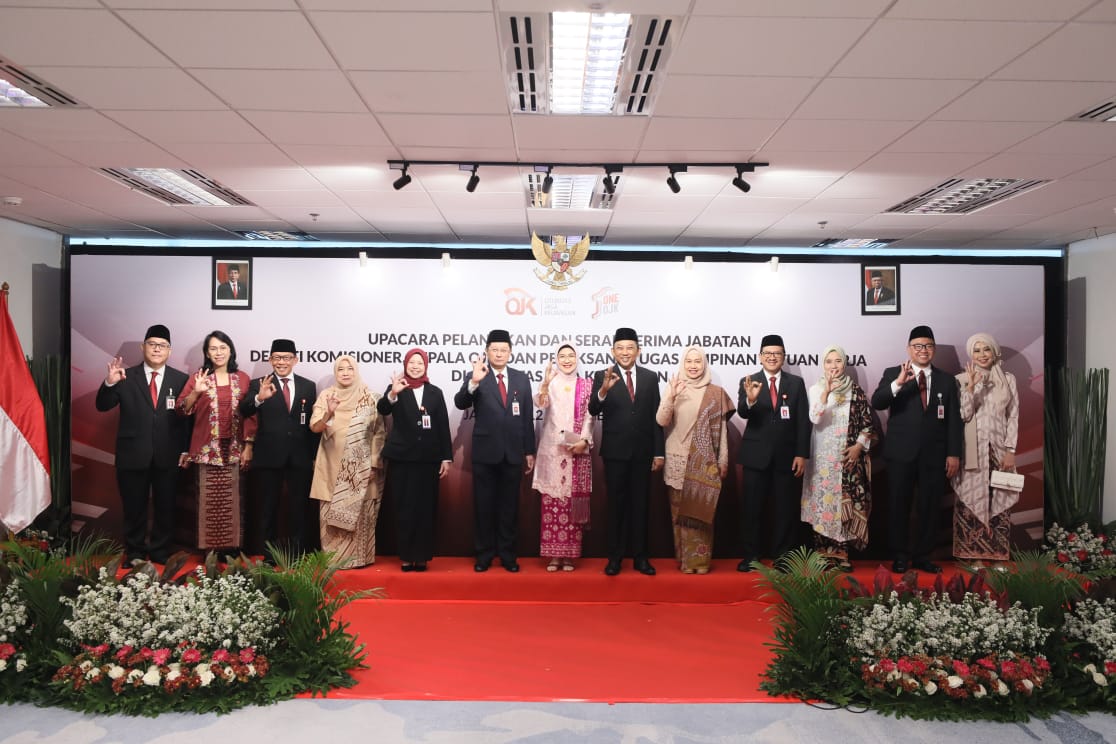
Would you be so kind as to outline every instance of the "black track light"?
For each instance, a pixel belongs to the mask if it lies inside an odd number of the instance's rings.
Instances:
[[[553,186],[554,180],[552,176],[552,168],[548,167],[546,171],[546,175],[542,183],[541,190],[543,194],[549,194]]]
[[[732,184],[741,191],[745,193],[749,192],[751,188],[750,184],[743,179],[743,175],[744,171],[751,172],[754,170],[750,168],[745,168],[738,166],[737,169],[737,176],[733,179]]]
[[[614,194],[615,190],[615,183],[612,178],[611,171],[606,168],[605,171],[605,175],[602,182],[603,187],[606,193],[610,195]]]
[[[408,173],[408,164],[403,164],[401,176],[393,182],[393,188],[396,190],[400,190],[407,186],[412,181],[412,177]]]
[[[479,167],[475,164],[472,168],[471,175],[466,186],[466,192],[472,193],[475,191],[479,183],[479,176],[477,172]]]
[[[669,169],[669,175],[666,182],[671,191],[676,194],[681,191],[681,187],[676,178],[677,169],[674,166]]]

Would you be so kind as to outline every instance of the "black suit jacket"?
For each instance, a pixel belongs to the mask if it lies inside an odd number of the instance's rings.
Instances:
[[[742,379],[738,399],[738,414],[747,421],[736,460],[745,467],[760,470],[771,468],[790,470],[795,457],[809,458],[812,426],[809,417],[809,401],[803,378],[781,370],[777,392],[778,406],[773,408],[770,401],[768,374],[762,369],[750,375],[751,380],[761,382],[764,387],[753,406],[748,407]],[[780,409],[784,405],[789,407],[789,419],[782,419]]]
[[[955,377],[936,367],[931,367],[927,406],[923,411],[916,377],[904,384],[896,395],[892,396],[891,385],[899,376],[900,366],[887,368],[871,399],[872,408],[889,411],[883,450],[885,458],[902,462],[912,462],[921,457],[944,461],[947,456],[961,457],[963,447],[963,424],[960,416],[959,391]],[[937,416],[939,401],[945,408],[945,418],[940,420]]]
[[[217,289],[217,294],[216,298],[220,300],[247,300],[249,289],[247,283],[243,282],[238,282],[238,296],[234,298],[230,282],[224,282],[219,285]]]
[[[179,455],[188,449],[192,421],[167,408],[167,396],[177,397],[187,383],[188,375],[164,365],[158,405],[152,406],[149,381],[145,380],[144,368],[142,364],[127,369],[125,379],[110,387],[102,382],[95,399],[96,410],[106,412],[119,405],[120,411],[116,443],[115,463],[117,468],[127,470],[144,469],[151,466],[164,468],[177,466]]]
[[[459,410],[474,409],[474,419],[472,439],[472,462],[486,464],[497,464],[505,461],[516,464],[523,462],[524,455],[534,455],[536,451],[533,402],[530,381],[524,372],[506,366],[507,403],[502,404],[495,372],[491,368],[472,394],[468,389],[473,371],[467,370],[463,385],[454,398],[455,405]],[[517,400],[519,404],[519,416],[513,415],[513,404]]]
[[[866,289],[865,300],[865,304],[869,306],[887,304],[894,304],[895,296],[894,291],[886,287],[881,287],[879,302],[874,301],[875,290],[872,288]]]
[[[452,442],[449,429],[448,412],[443,393],[439,387],[426,383],[423,397],[423,407],[431,419],[431,429],[423,429],[421,423],[422,412],[419,408],[414,391],[408,388],[401,391],[394,405],[388,398],[391,390],[390,384],[377,404],[380,415],[392,417],[392,425],[383,449],[383,457],[392,460],[412,462],[439,462],[452,460]]]
[[[588,412],[594,416],[603,416],[600,454],[603,459],[624,460],[640,459],[645,460],[665,456],[663,431],[656,421],[656,415],[660,402],[660,394],[657,375],[651,370],[638,366],[634,367],[636,395],[633,402],[626,385],[623,370],[616,364],[612,368],[620,375],[620,380],[615,383],[602,401],[598,398],[606,370],[600,370],[594,374],[593,386],[588,405]]]
[[[295,467],[312,468],[318,447],[319,435],[310,431],[309,425],[317,395],[315,383],[298,375],[291,375],[293,382],[291,394],[292,402],[290,412],[286,408],[280,378],[276,375],[273,379],[276,392],[257,408],[255,401],[263,378],[256,378],[251,381],[248,392],[238,405],[242,416],[247,417],[254,415],[258,418],[252,463],[256,468],[277,468],[285,466],[288,462]]]

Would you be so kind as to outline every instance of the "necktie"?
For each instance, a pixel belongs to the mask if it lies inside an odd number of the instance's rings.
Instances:
[[[632,378],[632,374],[630,370],[626,370],[626,382],[629,395],[632,401],[634,401],[634,387]]]
[[[283,393],[286,406],[289,412],[291,408],[291,397],[289,385],[289,378],[282,378],[283,389]]]
[[[156,380],[158,372],[152,370],[149,388],[153,406],[157,407],[159,394],[157,380]]]
[[[873,304],[878,304],[880,295],[880,290],[875,290]]]
[[[928,395],[925,371],[920,370],[918,377],[918,384],[922,406],[924,410],[927,408],[928,399]]]
[[[236,299],[238,295],[238,290],[237,285],[238,284],[234,283],[231,286],[232,290],[233,298]]]
[[[504,376],[501,372],[497,375],[498,383],[498,388],[501,398],[502,403],[506,408],[507,400],[507,389],[504,382]]]
[[[773,409],[777,408],[777,396],[776,379],[773,375],[770,379],[769,388],[771,404]]]

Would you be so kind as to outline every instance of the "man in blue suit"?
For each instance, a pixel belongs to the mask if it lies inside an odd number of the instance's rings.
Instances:
[[[472,372],[453,399],[459,410],[473,409],[472,459],[475,526],[475,572],[486,571],[497,554],[505,570],[514,573],[519,571],[516,553],[516,537],[519,493],[523,473],[533,471],[536,449],[531,382],[525,373],[507,366],[512,351],[510,334],[505,330],[492,330],[487,337],[485,354],[474,361]]]
[[[888,411],[884,456],[887,464],[889,491],[889,546],[893,559],[892,572],[905,573],[909,567],[930,573],[941,573],[941,568],[929,560],[934,544],[941,500],[946,490],[946,481],[957,473],[963,448],[963,425],[960,415],[959,390],[954,376],[932,365],[936,347],[933,330],[921,324],[910,331],[907,350],[909,359],[900,365],[886,369],[871,399],[872,408]],[[913,542],[909,538],[909,515],[913,502],[916,530]]]

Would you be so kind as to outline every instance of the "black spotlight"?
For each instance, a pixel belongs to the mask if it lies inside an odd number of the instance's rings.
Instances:
[[[470,193],[474,192],[479,183],[478,166],[473,166],[472,170],[472,174],[469,179],[466,186],[466,191]]]
[[[606,193],[610,195],[614,194],[615,190],[615,184],[610,171],[606,169],[605,171],[605,175],[602,182],[603,187]]]
[[[743,171],[738,170],[737,176],[733,179],[732,184],[741,191],[745,193],[749,192],[751,188],[750,184],[743,179],[742,175]]]
[[[402,169],[401,176],[393,182],[393,188],[396,190],[400,190],[407,186],[412,181],[412,177],[407,173],[408,167],[405,163]]]
[[[541,189],[543,194],[549,194],[553,186],[554,180],[551,173],[553,168],[547,168],[546,175],[542,183],[542,187]]]
[[[676,178],[676,170],[672,167],[666,182],[672,192],[676,194],[680,192],[681,187]]]

